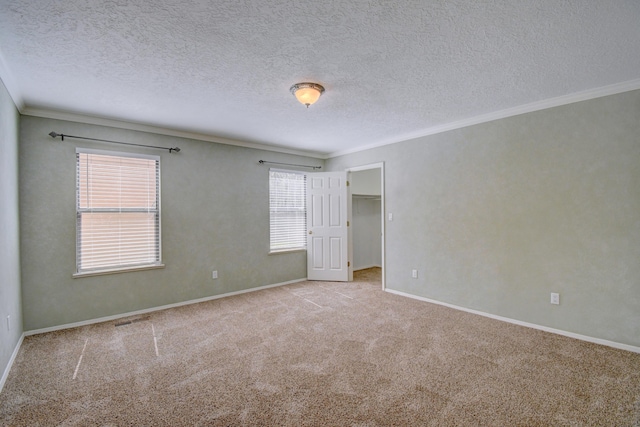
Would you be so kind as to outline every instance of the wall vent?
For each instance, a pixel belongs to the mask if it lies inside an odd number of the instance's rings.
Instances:
[[[133,323],[141,322],[142,321],[146,321],[150,319],[150,316],[144,316],[146,317],[134,318],[136,319],[127,320],[119,322],[114,325],[116,327],[127,325],[129,325]]]

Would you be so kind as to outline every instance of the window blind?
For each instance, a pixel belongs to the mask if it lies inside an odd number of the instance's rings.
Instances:
[[[76,228],[76,261],[78,273],[160,264],[160,158],[156,156],[144,156],[126,153],[112,153],[78,149],[76,153],[77,167],[76,205],[77,209]]]
[[[302,173],[270,169],[269,173],[270,205],[270,250],[273,252],[306,248],[306,175]]]

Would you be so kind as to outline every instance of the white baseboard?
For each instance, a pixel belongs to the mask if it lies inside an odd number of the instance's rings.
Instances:
[[[26,331],[22,336],[29,336],[44,333],[67,329],[116,320],[127,317],[140,315],[162,310],[219,299],[236,295],[253,292],[300,282],[308,280],[303,278],[285,282],[253,288],[217,295],[191,300],[130,312],[82,321],[34,330]]]
[[[11,356],[0,380],[0,393],[2,392],[3,388],[8,377],[9,373],[16,358],[22,343],[25,337],[24,332],[20,337]]]
[[[640,347],[630,345],[602,339],[579,334],[562,330],[517,320],[484,312],[455,305],[427,298],[418,296],[403,292],[386,288],[385,291],[393,294],[418,300],[439,305],[489,318],[527,327],[552,333],[584,341],[603,345],[636,353],[640,353]]]

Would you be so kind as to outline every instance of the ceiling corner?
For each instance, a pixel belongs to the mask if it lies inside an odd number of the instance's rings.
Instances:
[[[3,83],[7,90],[13,101],[20,113],[24,112],[25,105],[23,97],[13,76],[5,60],[1,50],[0,51],[0,79]]]

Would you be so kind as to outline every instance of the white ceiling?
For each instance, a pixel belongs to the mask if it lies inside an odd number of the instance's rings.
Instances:
[[[605,87],[640,88],[640,1],[636,0],[377,0],[91,0],[0,0],[0,76],[24,114],[77,114],[153,126],[166,129],[292,149],[325,156],[398,141],[500,114],[512,114],[547,100]],[[289,92],[290,85],[303,81],[320,82],[327,90],[316,104],[306,110]]]

